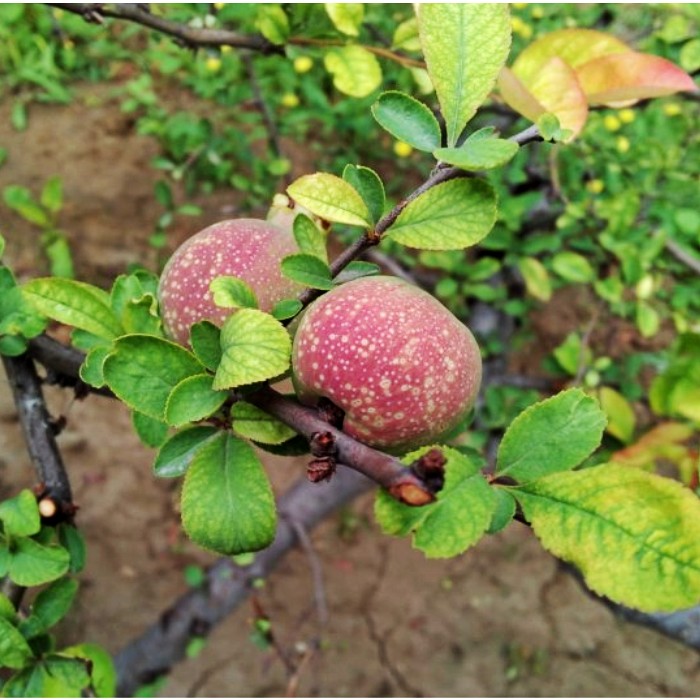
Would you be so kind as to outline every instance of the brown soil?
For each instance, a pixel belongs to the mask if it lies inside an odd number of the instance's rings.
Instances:
[[[465,555],[450,561],[430,561],[412,549],[408,541],[382,537],[373,521],[371,498],[365,497],[312,533],[313,545],[321,561],[330,614],[326,629],[320,630],[314,610],[309,558],[300,550],[292,553],[259,591],[256,599],[270,618],[279,643],[290,655],[300,658],[315,638],[322,637],[321,651],[302,667],[297,694],[320,696],[694,696],[700,683],[700,666],[697,654],[652,632],[624,623],[588,597],[521,525],[513,524],[504,534],[486,539]],[[80,508],[78,523],[88,540],[89,558],[76,608],[60,630],[61,644],[89,639],[115,652],[154,620],[160,610],[186,589],[182,571],[186,564],[206,564],[213,559],[187,543],[180,531],[177,510],[178,483],[156,480],[149,471],[153,453],[138,444],[123,406],[97,396],[74,403],[66,392],[50,391],[51,411],[68,416],[68,427],[59,438]],[[148,166],[157,146],[137,134],[107,90],[90,87],[69,107],[32,106],[28,130],[20,134],[9,129],[8,106],[0,107],[0,144],[9,150],[8,162],[0,171],[0,187],[18,183],[37,190],[47,177],[56,173],[64,179],[66,205],[60,219],[74,250],[79,278],[105,284],[131,261],[155,266],[155,255],[145,242],[160,211],[151,194],[158,174]],[[252,608],[245,604],[212,634],[203,652],[176,667],[160,693],[175,696],[276,696],[285,693],[288,679],[276,653],[258,648],[250,640]],[[0,382],[0,497],[32,484],[32,473],[5,381]],[[37,256],[36,231],[2,208],[3,233],[8,240],[7,260],[23,276],[45,273],[45,263]],[[205,224],[235,212],[235,195],[223,191],[198,202],[205,208],[200,220],[179,220],[173,234],[173,244]],[[546,345],[566,334],[573,323],[585,328],[586,313],[569,320],[543,309],[534,326]],[[304,471],[300,462],[265,457],[278,494]],[[311,170],[314,164],[298,161],[296,167]]]

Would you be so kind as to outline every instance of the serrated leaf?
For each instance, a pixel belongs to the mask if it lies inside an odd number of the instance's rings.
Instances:
[[[500,488],[493,489],[496,503],[493,515],[489,526],[487,530],[487,534],[495,534],[505,529],[512,521],[516,511],[517,504],[513,496],[507,490]]]
[[[137,434],[142,443],[149,447],[156,448],[163,444],[168,434],[168,424],[138,411],[132,411],[132,423]]]
[[[307,216],[303,214],[299,214],[294,218],[293,229],[294,237],[301,253],[315,256],[325,263],[328,263],[328,258],[326,242],[326,236],[313,221]]]
[[[582,283],[592,282],[596,277],[596,274],[588,260],[581,255],[570,251],[566,251],[556,254],[552,260],[552,267],[556,273],[569,282]]]
[[[233,421],[232,426],[235,432],[243,437],[265,444],[279,445],[293,438],[297,434],[293,429],[257,407],[244,401],[239,401],[232,407],[231,416]]]
[[[163,478],[170,478],[182,476],[186,471],[199,448],[205,443],[211,440],[220,432],[218,428],[211,426],[196,426],[179,431],[162,445],[154,462],[153,469],[156,476]]]
[[[122,315],[121,320],[124,330],[126,334],[146,334],[164,337],[161,319],[158,310],[158,303],[154,294],[145,294],[139,299],[131,300],[127,303]]]
[[[394,137],[409,144],[419,150],[431,152],[440,147],[441,143],[441,132],[439,124],[433,113],[426,105],[407,94],[399,91],[389,91],[381,94],[371,108],[372,114],[377,122]]]
[[[0,520],[2,521],[5,533],[16,536],[28,536],[36,534],[41,528],[40,516],[35,495],[28,489],[24,489],[16,496],[0,503]]]
[[[186,378],[174,387],[168,398],[165,410],[165,418],[167,423],[175,427],[179,427],[191,422],[195,422],[211,415],[221,407],[228,397],[228,393],[224,391],[216,391],[212,389],[213,377],[207,373],[203,373]]]
[[[551,283],[547,270],[537,258],[525,256],[518,259],[517,265],[520,272],[523,277],[528,294],[541,301],[547,302],[551,297],[552,292]]]
[[[105,360],[114,347],[110,344],[100,344],[93,347],[88,352],[79,369],[79,375],[83,382],[96,388],[103,387],[105,384],[103,372],[103,366]]]
[[[209,321],[204,320],[193,324],[190,329],[190,342],[192,350],[199,361],[210,371],[215,371],[221,359],[220,328]]]
[[[241,309],[228,319],[222,328],[221,335],[222,359],[215,376],[213,386],[215,390],[231,388],[270,379],[283,373],[290,367],[291,339],[284,327],[270,315],[260,311],[251,309]]]
[[[361,3],[325,3],[325,8],[328,15],[337,30],[349,36],[359,36],[359,30],[364,17],[364,5]]]
[[[123,334],[123,328],[111,309],[109,294],[98,288],[75,280],[52,278],[39,278],[27,282],[22,288],[22,293],[32,307],[50,318],[86,331],[106,340],[111,340]]]
[[[196,453],[187,471],[182,494],[182,520],[185,531],[193,541],[204,548],[226,555],[230,555],[260,550],[269,545],[274,538],[276,526],[276,514],[273,494],[261,464],[252,448],[244,441],[226,433],[220,433],[216,438],[201,447]]]
[[[383,531],[393,535],[405,535],[414,532],[413,546],[422,551],[430,558],[452,557],[463,552],[478,541],[488,528],[493,516],[496,504],[496,498],[480,471],[478,465],[454,449],[442,446],[438,447],[447,459],[444,485],[435,502],[421,507],[412,507],[398,502],[383,491],[378,492],[375,504],[375,516]],[[433,448],[427,447],[403,457],[403,462],[409,464]]]
[[[71,608],[78,589],[78,583],[75,579],[67,578],[61,578],[39,593],[32,605],[30,615],[20,623],[19,628],[24,637],[28,639],[47,631],[61,620]]]
[[[597,396],[601,406],[607,417],[607,421],[606,431],[624,443],[628,443],[633,439],[636,420],[635,414],[632,407],[625,397],[615,390],[609,387],[600,387],[597,392]]]
[[[218,276],[211,282],[209,286],[215,305],[225,308],[258,308],[258,302],[255,293],[249,285],[242,279],[232,276]]]
[[[131,408],[159,420],[164,420],[166,403],[172,389],[183,380],[193,375],[201,373],[204,368],[192,353],[176,343],[149,335],[129,335],[118,339],[114,344],[114,351],[104,360],[103,371],[105,380],[110,389]]]
[[[596,401],[579,389],[570,389],[531,406],[517,416],[505,432],[498,451],[496,473],[501,476],[508,476],[520,482],[527,482],[555,472],[569,470],[577,466],[593,452],[600,443],[607,419]]]
[[[271,311],[271,315],[279,321],[286,320],[294,317],[302,310],[303,304],[297,299],[283,299],[276,304]]]
[[[357,45],[349,45],[344,47],[328,51],[324,57],[324,64],[326,69],[333,77],[333,84],[338,91],[349,96],[360,98],[367,96],[380,86],[382,78],[381,66],[375,56],[366,49]]]
[[[373,170],[367,167],[348,164],[343,171],[343,179],[356,189],[362,198],[368,210],[372,223],[376,223],[381,217],[384,211],[386,199],[384,186],[378,174]]]
[[[420,38],[429,74],[435,87],[447,129],[447,145],[451,147],[455,145],[461,132],[491,91],[501,68],[505,63],[510,48],[511,30],[507,4],[494,4],[434,3],[417,6]]]
[[[285,43],[289,35],[290,29],[288,17],[284,11],[279,5],[273,4],[261,4],[257,6],[257,15],[255,23],[256,29],[270,42],[277,45],[281,45]]]
[[[329,221],[365,227],[370,225],[369,221],[370,217],[368,209],[359,193],[349,184],[340,178],[329,173],[314,173],[316,174],[302,176],[290,185],[288,189],[289,196],[317,216]]]
[[[580,471],[559,473],[512,490],[545,549],[577,567],[592,590],[619,603],[650,612],[680,610],[700,603],[700,502],[695,494],[677,482],[638,470],[608,464]]]
[[[288,278],[299,283],[316,289],[329,290],[334,286],[331,276],[331,272],[327,263],[315,256],[302,253],[298,253],[285,257],[282,261],[281,266],[282,274]]]
[[[33,654],[27,642],[15,626],[4,617],[0,617],[0,666],[15,669],[21,669],[33,658]]]
[[[21,586],[29,587],[41,585],[56,579],[66,573],[69,567],[70,559],[68,552],[61,547],[43,545],[31,539],[22,537],[16,539],[14,548],[11,554],[9,569],[9,575],[12,581]]]
[[[94,644],[84,643],[61,649],[61,655],[72,658],[89,660],[90,676],[90,684],[98,697],[110,698],[116,696],[116,673],[111,656],[102,648]]]
[[[483,135],[488,130],[482,129],[470,136],[462,146],[453,148],[440,148],[433,151],[434,158],[468,171],[476,171],[492,169],[501,166],[513,158],[519,150],[518,144],[512,141]]]
[[[442,183],[433,187],[408,204],[385,234],[389,238],[411,247],[429,250],[448,250],[465,248],[477,243],[487,235],[494,225],[496,217],[496,195],[490,184],[482,180],[461,178]]]
[[[343,284],[362,277],[377,275],[381,274],[381,269],[377,264],[364,261],[351,261],[334,279],[335,285]]]

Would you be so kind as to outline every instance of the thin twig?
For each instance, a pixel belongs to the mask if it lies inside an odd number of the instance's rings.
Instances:
[[[674,241],[670,239],[666,239],[664,246],[674,257],[699,275],[700,273],[700,259],[692,255],[682,247]]]

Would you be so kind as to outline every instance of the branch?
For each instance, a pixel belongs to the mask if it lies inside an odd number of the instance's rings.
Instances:
[[[298,482],[279,499],[278,506],[280,517],[275,540],[271,546],[258,554],[253,564],[246,568],[235,565],[230,558],[222,558],[208,569],[205,582],[202,586],[185,594],[164,611],[157,622],[119,652],[115,658],[118,677],[117,695],[132,697],[137,688],[168,672],[173,665],[184,658],[188,641],[193,635],[204,636],[249,596],[254,581],[268,576],[280,561],[299,541],[291,521],[308,531],[336,510],[371,488],[371,482],[355,472],[343,470],[331,483],[324,487],[323,497],[319,497],[318,488],[304,480]]]
[[[683,247],[671,239],[667,239],[664,244],[665,248],[678,260],[698,274],[700,274],[700,259],[690,253]]]

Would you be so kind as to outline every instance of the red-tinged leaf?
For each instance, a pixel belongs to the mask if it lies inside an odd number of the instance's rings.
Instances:
[[[513,110],[534,122],[547,111],[545,109],[512,71],[508,68],[503,67],[499,75],[498,82],[498,86],[502,96],[505,101]]]
[[[684,71],[668,60],[655,56],[632,51],[592,59],[576,69],[578,77],[590,105],[615,105],[621,102],[665,96],[681,91],[694,91],[698,89],[692,78]]]
[[[613,455],[612,462],[626,466],[640,468],[649,468],[658,457],[668,457],[681,445],[691,438],[694,432],[692,427],[685,424],[674,422],[665,422],[654,427],[633,444],[621,450],[616,451]]]

